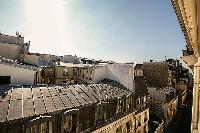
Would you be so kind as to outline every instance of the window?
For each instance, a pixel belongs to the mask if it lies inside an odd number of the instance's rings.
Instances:
[[[119,99],[117,105],[117,109],[116,113],[119,114],[123,113],[124,104],[124,100],[123,99]]]
[[[131,121],[128,121],[126,124],[126,132],[129,133],[131,132]]]
[[[144,98],[144,103],[146,103],[147,99],[145,95]]]
[[[144,121],[145,123],[148,119],[147,112],[145,112],[144,115]]]
[[[140,98],[137,98],[138,104],[141,104],[141,102]]]
[[[122,133],[122,126],[121,126],[116,129],[116,133]]]
[[[92,69],[88,75],[89,76],[89,80],[92,80],[92,72],[93,74]]]
[[[138,116],[136,119],[136,128],[138,128],[141,124],[141,116]]]
[[[69,73],[67,69],[64,69],[63,74],[63,76],[69,76]]]
[[[138,131],[137,129],[137,133],[141,133],[141,132],[140,128]]]
[[[126,107],[128,111],[131,107],[132,103],[132,97],[130,96],[126,98],[128,99],[125,101],[127,101],[126,105],[128,106]]]
[[[48,72],[48,76],[54,76],[54,73],[53,69],[49,69]]]
[[[74,68],[73,70],[73,74],[76,75],[77,75],[77,72]]]
[[[135,123],[135,119],[133,120],[132,121],[132,127],[134,131],[135,129],[135,125],[136,127]]]
[[[77,117],[76,114],[72,114],[74,115],[67,115],[62,118],[62,122],[61,131],[63,133],[72,133],[76,132],[77,121]]]
[[[95,115],[95,119],[96,123],[100,123],[104,121],[105,113],[105,106],[99,106],[96,108]]]
[[[139,116],[138,120],[139,118],[139,127],[141,124],[141,116]]]
[[[50,125],[49,127],[50,123],[47,121],[45,122],[39,123],[32,125],[28,127],[26,127],[26,133],[49,133],[50,131]]]

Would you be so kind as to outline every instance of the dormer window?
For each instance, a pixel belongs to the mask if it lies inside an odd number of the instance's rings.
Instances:
[[[126,100],[126,108],[127,110],[131,109],[132,101],[132,97],[130,96],[128,96]]]
[[[48,72],[48,76],[54,76],[54,73],[53,69],[49,69]]]
[[[63,76],[69,76],[69,73],[67,69],[64,69],[63,74]]]
[[[34,119],[30,121],[26,124],[25,125],[25,132],[28,133],[52,133],[52,122],[50,117],[49,117],[43,116],[45,117],[39,117]]]
[[[100,105],[96,108],[95,115],[95,120],[96,124],[102,123],[105,119],[105,106],[101,105]]]
[[[122,114],[124,109],[124,101],[122,97],[121,99],[119,99],[117,103],[117,107],[116,114]]]
[[[77,122],[77,115],[76,114],[72,114],[70,115],[64,115],[61,120],[61,133],[75,133],[76,132]]]
[[[78,122],[78,113],[79,115],[78,111],[80,110],[76,109],[70,109],[72,110],[68,110],[64,112],[60,115],[61,125],[61,133],[73,133],[77,132]]]
[[[136,128],[138,128],[141,124],[141,116],[137,116],[139,117],[136,117]]]
[[[147,101],[147,98],[148,97],[144,96],[144,103],[148,102]]]
[[[77,75],[77,72],[74,68],[73,70],[73,74],[76,75]]]

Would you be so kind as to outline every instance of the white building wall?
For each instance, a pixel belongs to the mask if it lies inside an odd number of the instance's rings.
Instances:
[[[25,63],[34,65],[39,66],[39,56],[26,54],[25,53],[24,62]]]
[[[108,71],[107,66],[101,66],[103,67],[95,68],[94,73],[94,82],[96,83],[106,78],[107,78],[107,73]]]
[[[25,54],[24,61],[24,63],[30,64],[38,66],[46,66],[50,63],[51,59],[50,60],[50,55],[46,54],[37,55],[33,54]]]
[[[34,81],[35,71],[27,69],[11,66],[10,65],[0,64],[0,76],[11,76],[11,84],[14,85],[33,85],[34,83]]]
[[[17,59],[19,55],[19,51],[20,47],[19,45],[12,44],[0,42],[0,56],[8,59],[15,60]]]
[[[105,66],[100,66],[96,68],[94,68],[93,81],[95,83],[96,83],[106,78],[107,79],[108,79],[119,82],[121,84],[130,90],[134,91],[135,90],[134,79],[134,69],[132,64],[121,64],[115,63],[117,64],[108,64]]]
[[[8,35],[0,34],[0,42],[2,42],[12,44],[24,44],[24,37],[16,36],[12,36]]]
[[[107,78],[118,82],[125,86],[126,87],[130,90],[134,91],[135,93],[134,89],[135,91],[134,78],[133,71],[134,69],[132,64],[121,64],[115,63],[117,64],[108,64],[107,66],[108,70],[107,73]]]

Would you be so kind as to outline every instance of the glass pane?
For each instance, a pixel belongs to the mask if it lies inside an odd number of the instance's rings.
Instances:
[[[45,123],[41,123],[41,133],[48,133],[49,131],[49,123],[47,122],[43,122]]]
[[[31,127],[31,133],[39,133],[40,132],[40,128],[39,124],[37,124]]]
[[[72,116],[71,115],[69,116],[65,116],[63,120],[63,125],[64,133],[68,133],[71,132],[72,128]]]

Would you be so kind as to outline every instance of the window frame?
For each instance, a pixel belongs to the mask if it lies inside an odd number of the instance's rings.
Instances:
[[[24,128],[24,133],[32,133],[31,130],[32,127],[36,125],[39,125],[41,129],[42,127],[42,125],[40,124],[45,123],[47,122],[48,124],[48,133],[52,133],[52,117],[50,116],[37,116],[39,117],[34,117],[28,120],[23,124]]]
[[[64,128],[64,123],[63,122],[65,117],[70,116],[72,117],[72,126],[71,124],[72,128],[73,131],[73,115],[75,115],[76,119],[75,126],[76,124],[75,128],[75,132],[77,132],[79,125],[79,109],[69,109],[71,110],[66,110],[66,111],[60,114],[60,123],[61,121],[60,128],[60,132],[63,133],[64,133],[64,129],[63,126]]]
[[[95,109],[95,125],[98,125],[102,123],[106,120],[106,105],[104,104],[97,104],[96,108]],[[102,108],[101,112],[102,110],[101,114],[101,118],[102,116],[103,118],[99,120],[97,120],[97,111],[100,109]]]

